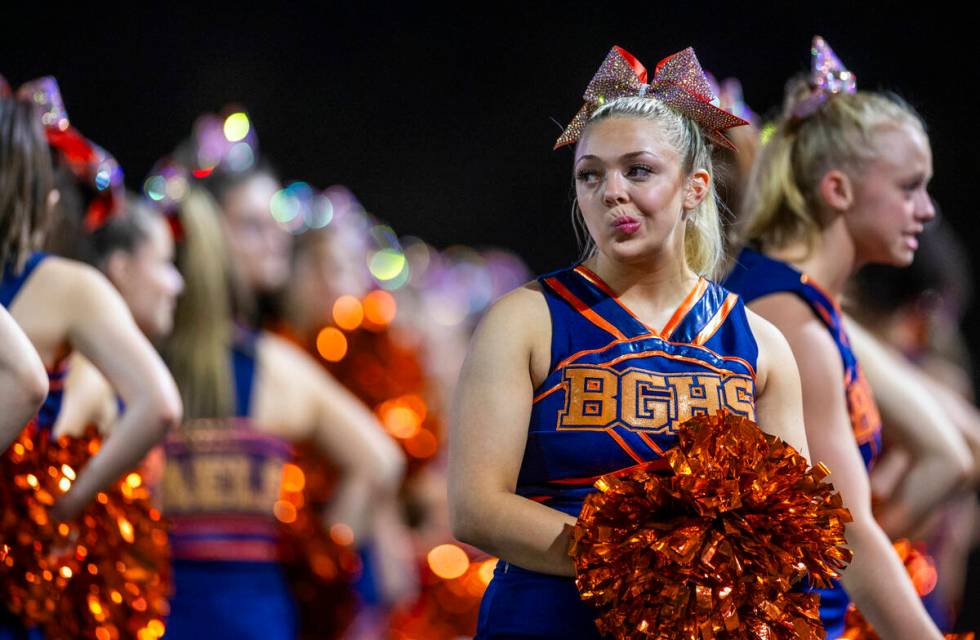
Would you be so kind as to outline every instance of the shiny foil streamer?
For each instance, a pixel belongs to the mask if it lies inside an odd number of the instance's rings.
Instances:
[[[150,505],[149,493],[138,473],[129,474],[102,493],[73,522],[54,523],[48,513],[52,505],[67,491],[80,469],[99,449],[101,441],[93,427],[81,438],[63,437],[53,442],[48,431],[40,431],[31,423],[0,458],[0,546],[8,550],[0,564],[0,599],[27,627],[40,627],[48,640],[138,638],[142,640],[161,638],[165,630],[164,621],[169,611],[167,597],[170,589],[168,537],[166,527],[159,512]]]
[[[791,587],[808,574],[818,586],[837,576],[852,558],[845,546],[844,525],[851,517],[832,485],[825,479],[829,472],[823,465],[809,467],[805,458],[776,437],[764,433],[750,420],[724,412],[687,421],[679,430],[679,443],[659,460],[606,475],[595,483],[599,491],[588,497],[573,532],[571,552],[576,566],[576,583],[582,599],[597,608],[598,630],[616,639],[639,638],[682,640],[753,638],[777,639],[788,638],[816,639],[826,637],[818,617],[818,595],[791,591]]]
[[[736,147],[721,133],[726,129],[749,123],[712,103],[717,101],[693,50],[689,47],[660,61],[655,70],[653,80],[648,85],[646,68],[631,54],[620,47],[613,47],[588,85],[583,96],[585,103],[555,143],[555,149],[577,141],[594,112],[605,103],[623,97],[643,97],[659,99],[673,109],[697,123],[712,142],[732,149]]]
[[[926,554],[924,543],[913,543],[906,539],[901,539],[894,542],[893,546],[903,563],[920,597],[926,596],[934,589],[936,582],[936,575],[934,562],[932,558]],[[840,640],[882,640],[852,602],[845,615],[845,631]],[[951,633],[944,636],[947,640],[974,640],[975,635],[972,631],[965,633]]]

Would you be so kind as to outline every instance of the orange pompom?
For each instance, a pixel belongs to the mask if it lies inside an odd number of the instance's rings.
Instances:
[[[91,427],[82,438],[63,437],[56,441],[31,423],[0,459],[0,543],[9,550],[0,566],[0,599],[27,626],[40,626],[49,640],[76,638],[124,637],[161,638],[168,613],[169,573],[169,548],[166,527],[158,511],[150,505],[149,493],[138,473],[130,474],[99,495],[74,522],[55,524],[48,515],[49,508],[68,490],[80,470],[99,448],[100,438]]]
[[[851,518],[831,484],[824,481],[829,472],[821,464],[811,468],[800,454],[779,439],[766,434],[748,419],[723,412],[686,421],[679,431],[679,444],[665,453],[664,458],[604,476],[595,483],[599,491],[588,496],[574,531],[572,548],[580,597],[598,609],[597,625],[600,631],[615,638],[691,639],[712,638],[824,638],[818,614],[818,596],[791,591],[791,586],[808,574],[816,585],[836,577],[852,556],[844,546],[844,524]]]

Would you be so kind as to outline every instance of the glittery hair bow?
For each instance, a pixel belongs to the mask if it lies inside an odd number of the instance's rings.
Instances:
[[[555,149],[577,141],[592,114],[606,102],[623,97],[641,97],[656,98],[700,125],[709,139],[718,144],[734,149],[733,145],[721,132],[726,129],[747,124],[745,120],[717,107],[707,79],[691,47],[661,60],[656,66],[652,82],[647,84],[647,70],[633,55],[620,47],[614,46],[587,87],[583,96],[585,103],[556,142]]]
[[[84,215],[83,226],[87,232],[95,231],[123,209],[124,182],[122,170],[113,156],[103,149],[83,136],[79,131],[70,125],[57,82],[53,77],[47,76],[21,85],[16,94],[19,99],[32,102],[38,107],[49,145],[55,150],[68,169],[82,185],[91,192],[85,195],[89,202]]]
[[[794,119],[801,120],[811,116],[829,97],[842,93],[852,94],[856,92],[856,76],[844,66],[836,54],[821,36],[814,36],[811,51],[811,71],[809,83],[811,90],[810,94],[801,100],[794,106],[792,114]]]

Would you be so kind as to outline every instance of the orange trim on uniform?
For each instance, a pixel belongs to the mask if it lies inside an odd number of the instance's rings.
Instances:
[[[583,316],[594,324],[608,333],[619,339],[625,340],[626,336],[606,320],[596,313],[555,278],[547,278],[545,281],[554,291],[568,302]]]
[[[550,395],[561,388],[564,382],[560,382],[557,384],[533,398],[533,403],[536,403],[541,400]]]
[[[687,295],[684,300],[661,331],[652,328],[642,321],[632,310],[619,300],[618,296],[599,276],[583,265],[578,265],[574,271],[612,297],[620,307],[636,320],[653,335],[667,339],[670,335],[683,320],[694,305],[704,293],[707,288],[708,284],[704,277],[700,278],[695,286]]]
[[[605,431],[609,436],[613,438],[621,448],[625,452],[637,462],[642,463],[646,461],[638,455],[625,441],[621,436],[612,429]]]
[[[641,431],[635,431],[643,441],[648,446],[659,455],[663,456],[664,452],[656,443],[656,442],[645,433]]]
[[[559,362],[549,374],[550,375],[563,368],[581,356],[600,352],[622,343],[628,343],[648,339],[652,337],[662,340],[656,336],[645,335],[623,340],[615,340],[600,348],[579,351]],[[723,361],[728,361],[737,362],[745,366],[748,370],[750,375],[754,378],[756,374],[754,367],[745,360],[735,356],[724,356],[703,345],[699,345],[692,343],[669,342],[664,340],[666,344],[691,347],[704,351]],[[653,351],[647,351],[643,354],[650,353],[659,353],[669,357],[674,357],[663,352]],[[732,375],[742,375],[735,372],[728,372]]]
[[[659,335],[665,339],[669,339],[672,333],[683,320],[691,309],[703,295],[707,288],[708,284],[703,277],[699,279],[697,284],[687,296],[682,303],[676,310],[671,318],[663,328]]]
[[[587,366],[610,366],[625,360],[643,357],[657,356],[697,364],[709,369],[719,374],[723,377],[752,375],[750,376],[755,379],[755,372],[749,367],[751,374],[744,374],[720,368],[698,359],[681,356],[660,351],[647,351],[643,352],[624,354],[613,359],[605,362],[590,364]],[[690,373],[695,374],[698,372],[691,372]]]
[[[694,339],[693,344],[702,345],[709,341],[722,325],[725,321],[739,299],[737,294],[733,293],[729,293],[724,302],[716,313],[702,329]]]

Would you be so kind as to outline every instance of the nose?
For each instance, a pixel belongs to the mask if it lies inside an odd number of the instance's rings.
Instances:
[[[936,208],[935,203],[931,196],[927,193],[924,193],[919,200],[916,212],[916,218],[924,223],[930,221],[936,217]]]
[[[180,295],[183,291],[185,287],[185,282],[181,274],[177,269],[172,267],[171,270],[171,282],[174,294],[175,295]]]
[[[611,171],[607,173],[604,183],[603,200],[606,205],[610,207],[622,204],[628,201],[627,185],[624,177],[618,171]]]

